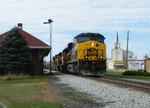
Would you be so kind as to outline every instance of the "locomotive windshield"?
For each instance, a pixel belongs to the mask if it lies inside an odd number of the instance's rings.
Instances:
[[[81,36],[83,37],[78,37],[77,40],[78,44],[79,43],[85,42],[90,40],[90,37],[88,36]]]
[[[97,33],[92,34],[94,33],[83,33],[85,34],[81,34],[76,37],[77,39],[77,43],[80,43],[88,41],[93,40],[103,43],[104,43],[104,39],[106,39],[101,35]]]

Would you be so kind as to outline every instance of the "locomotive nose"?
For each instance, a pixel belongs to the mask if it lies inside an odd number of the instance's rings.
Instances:
[[[92,59],[90,60],[95,59],[99,58],[98,57],[98,50],[94,48],[89,48],[91,49],[87,49],[86,53],[87,52],[85,55],[85,59],[90,59],[88,60]]]

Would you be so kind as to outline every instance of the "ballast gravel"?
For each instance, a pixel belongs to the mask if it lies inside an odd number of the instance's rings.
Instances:
[[[100,104],[101,106],[100,108],[136,108],[150,108],[150,94],[139,91],[136,91],[130,88],[122,88],[112,84],[109,84],[92,80],[80,77],[70,75],[66,74],[61,74],[63,75],[57,75],[54,77],[58,78],[57,82],[55,83],[62,84],[66,85],[68,89],[72,88],[79,92],[82,92],[88,94],[89,97],[95,102]]]

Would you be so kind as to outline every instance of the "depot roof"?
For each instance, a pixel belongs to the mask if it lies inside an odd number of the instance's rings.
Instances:
[[[50,46],[45,43],[42,41],[38,39],[32,35],[23,30],[21,30],[23,29],[18,27],[19,33],[24,36],[26,41],[27,41],[28,45],[31,49],[50,49]],[[6,36],[7,36],[9,32],[10,31],[6,32],[0,35],[0,41],[2,41],[5,37]]]

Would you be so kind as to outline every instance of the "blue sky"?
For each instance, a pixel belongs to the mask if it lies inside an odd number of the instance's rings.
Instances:
[[[52,38],[53,36],[52,45],[53,48],[52,53],[54,55],[58,53],[66,46],[68,42],[73,41],[73,37],[83,32],[94,32],[99,33],[105,36],[105,42],[107,46],[107,57],[110,58],[111,56],[111,49],[114,48],[114,44],[116,40],[116,31],[118,31],[119,41],[121,44],[121,48],[126,49],[126,44],[127,32],[129,29],[130,35],[129,46],[129,50],[133,52],[135,56],[139,59],[143,59],[143,57],[146,53],[150,56],[149,40],[150,42],[150,9],[149,4],[150,6],[150,1],[148,0],[90,0],[0,0],[0,11],[1,15],[0,20],[0,34],[1,34],[9,30],[13,27],[19,22],[23,23],[23,29],[48,44],[49,44],[49,25],[45,25],[42,23],[46,21],[51,18],[54,22],[52,24]],[[48,56],[46,59],[48,60]]]

